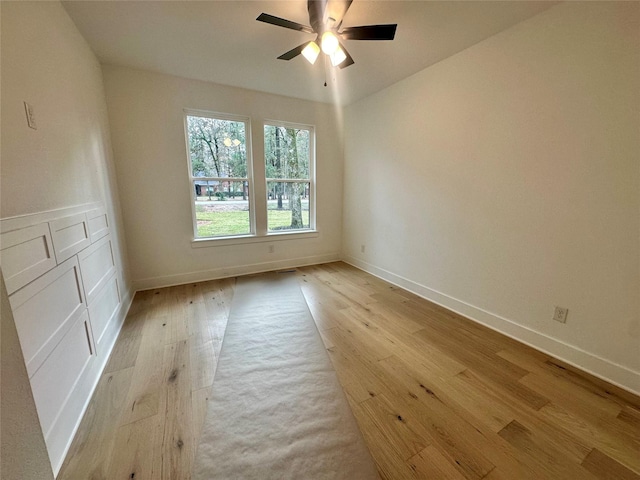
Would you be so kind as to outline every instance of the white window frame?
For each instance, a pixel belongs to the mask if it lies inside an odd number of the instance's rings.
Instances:
[[[205,248],[232,245],[269,242],[285,240],[315,238],[319,237],[316,215],[317,194],[316,189],[316,174],[315,127],[310,125],[265,119],[261,122],[260,139],[253,139],[252,121],[251,117],[206,110],[184,108],[183,113],[184,133],[192,218],[192,248]],[[243,122],[245,126],[245,144],[247,159],[247,174],[249,193],[249,209],[250,233],[226,236],[198,237],[195,204],[196,197],[194,185],[194,181],[222,180],[218,177],[194,177],[191,163],[187,120],[187,116],[197,116],[239,122]],[[266,160],[264,148],[264,127],[267,125],[309,130],[309,156],[309,228],[268,232],[267,222],[267,189],[268,181],[285,181],[281,179],[266,179]],[[254,140],[262,142],[262,168],[257,168],[261,177],[260,182],[264,181],[264,187],[260,193],[266,194],[264,199],[258,200],[256,195],[255,174],[256,169],[252,146]],[[223,178],[224,181],[243,181],[246,179]],[[294,179],[293,181],[307,181],[307,179]],[[265,210],[257,213],[257,208]]]
[[[234,115],[225,113],[190,109],[184,109],[184,128],[187,166],[189,177],[189,184],[191,203],[193,235],[193,242],[197,242],[249,238],[254,237],[256,230],[255,197],[255,193],[253,173],[253,159],[251,125],[251,121],[250,117]],[[192,116],[244,123],[245,127],[245,144],[247,168],[247,178],[209,177],[194,177],[191,161],[187,117]],[[250,232],[245,234],[221,236],[201,237],[197,236],[196,196],[194,186],[196,181],[215,181],[242,182],[247,181],[249,194],[249,214]]]
[[[316,190],[315,151],[315,126],[267,119],[263,121],[262,129],[263,143],[264,141],[264,127],[271,126],[304,130],[309,132],[309,179],[288,179],[266,178],[266,149],[263,149],[263,162],[265,165],[265,192],[268,197],[268,182],[293,183],[298,183],[308,181],[309,185],[309,228],[279,231],[268,231],[268,223],[265,227],[268,236],[274,236],[292,234],[302,234],[308,232],[316,232]],[[267,218],[264,219],[268,222]]]

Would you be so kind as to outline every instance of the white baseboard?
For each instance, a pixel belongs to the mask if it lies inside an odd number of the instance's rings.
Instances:
[[[218,268],[193,272],[134,280],[133,285],[135,291],[166,287],[196,282],[212,280],[242,275],[253,274],[276,270],[331,262],[340,260],[340,255],[336,253],[327,254],[251,264]]]
[[[342,260],[347,263],[415,294],[518,341],[558,359],[634,394],[640,395],[640,373],[577,347],[564,342],[500,316],[462,301],[349,255],[343,255]]]

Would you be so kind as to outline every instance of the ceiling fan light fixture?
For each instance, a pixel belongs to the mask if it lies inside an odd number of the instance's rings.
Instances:
[[[341,42],[349,40],[394,40],[398,24],[384,24],[355,26],[342,28],[344,17],[351,4],[355,0],[307,0],[307,8],[309,16],[309,25],[305,25],[265,13],[260,14],[255,20],[280,27],[316,35],[315,41],[305,42],[277,57],[280,60],[288,61],[302,54],[312,65],[316,63],[320,50],[329,57],[333,66],[343,69],[355,63],[353,59]]]
[[[320,52],[320,48],[314,41],[310,41],[301,52],[304,57],[313,65],[315,62]]]
[[[347,57],[343,49],[338,46],[337,50],[332,54],[330,56],[332,66],[336,67],[337,66],[341,64]]]
[[[331,31],[327,31],[322,34],[321,40],[321,47],[323,52],[328,55],[332,55],[339,47],[339,41],[335,34]]]

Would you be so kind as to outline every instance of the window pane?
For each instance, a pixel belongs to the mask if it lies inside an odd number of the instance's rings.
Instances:
[[[241,122],[194,116],[187,116],[187,133],[191,166],[193,177],[231,177],[242,178],[247,177],[247,167],[245,133],[245,123]]]
[[[248,182],[204,181],[194,181],[196,221],[197,225],[197,237],[225,236],[247,234],[251,233],[249,205]]]
[[[268,230],[272,231],[310,229],[309,216],[309,202],[310,182],[268,182],[267,187],[267,203],[268,209],[267,214]]]
[[[309,179],[309,166],[310,160],[309,144],[310,132],[304,129],[288,128],[270,125],[265,125],[264,130],[266,169],[266,178],[299,179]]]

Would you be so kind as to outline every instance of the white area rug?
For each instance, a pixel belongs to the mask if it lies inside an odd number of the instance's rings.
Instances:
[[[267,274],[238,279],[201,439],[196,456],[193,478],[202,480],[217,479],[291,479],[302,480],[325,479],[378,479],[376,468],[366,447],[296,279],[293,274]]]

